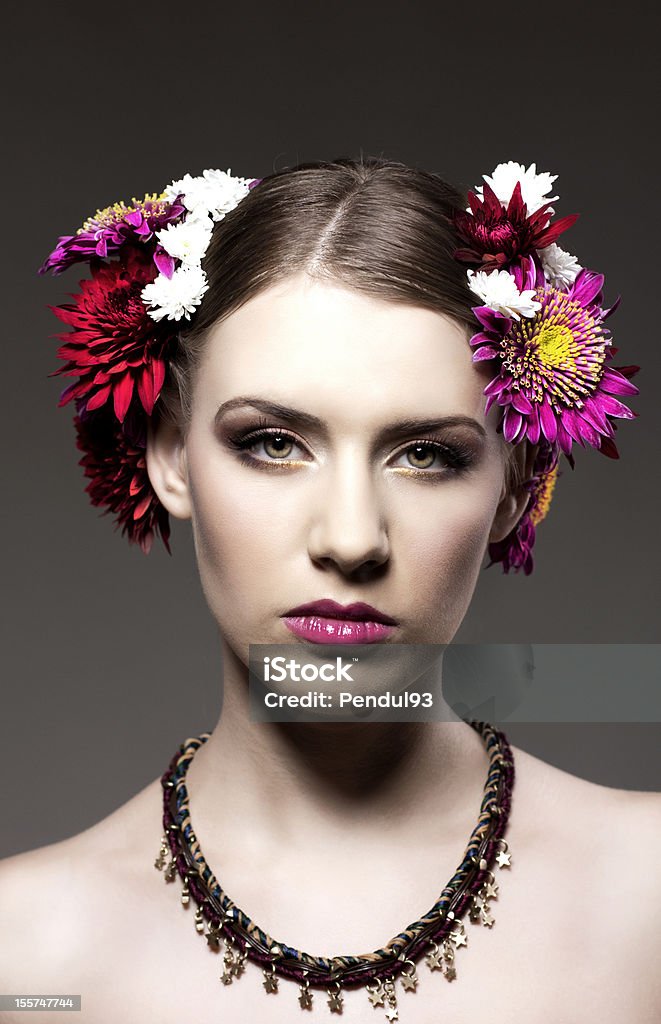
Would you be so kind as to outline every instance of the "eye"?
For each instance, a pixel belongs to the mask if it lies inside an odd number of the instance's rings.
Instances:
[[[475,457],[469,447],[461,443],[455,443],[451,445],[444,444],[435,439],[421,439],[409,445],[399,453],[398,458],[406,458],[407,465],[396,467],[426,473],[444,472],[448,473],[459,472],[469,466]]]
[[[263,427],[244,434],[235,435],[228,438],[230,445],[241,454],[241,459],[248,463],[275,464],[279,462],[286,463],[294,461],[309,461],[300,454],[305,450],[293,435],[277,427]]]
[[[418,469],[431,469],[439,453],[432,444],[417,444],[408,448],[405,453],[407,459],[413,468]]]
[[[295,440],[292,436],[280,431],[266,431],[259,435],[253,436],[249,449],[254,452],[255,447],[262,446],[268,457],[277,460],[287,460],[291,459],[293,450],[298,447]]]

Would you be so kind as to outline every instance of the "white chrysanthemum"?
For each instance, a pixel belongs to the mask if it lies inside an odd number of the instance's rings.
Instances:
[[[573,284],[578,274],[582,269],[575,256],[565,251],[553,242],[547,247],[538,251],[546,279],[553,287],[565,288]]]
[[[512,275],[504,270],[487,273],[483,271],[476,272],[468,269],[467,274],[471,290],[483,300],[486,305],[495,311],[518,320],[522,317],[532,317],[541,307],[541,303],[535,299],[535,292],[534,288],[520,292]]]
[[[210,241],[213,227],[213,222],[209,216],[200,217],[190,216],[185,221],[175,224],[170,224],[166,228],[156,232],[158,239],[167,253],[187,266],[198,266],[205,254]]]
[[[523,165],[513,161],[497,165],[491,176],[483,175],[484,179],[493,190],[497,197],[504,206],[508,204],[517,182],[521,182],[522,199],[526,203],[528,214],[532,214],[546,203],[556,201],[559,197],[549,197],[548,195],[557,176],[546,172],[536,173],[536,163],[531,164],[527,170]],[[476,193],[483,195],[483,186],[477,186]]]
[[[174,181],[165,190],[166,197],[171,201],[180,193],[184,193],[183,204],[195,217],[209,215],[215,221],[221,220],[227,212],[234,208],[249,191],[250,179],[231,175],[231,169],[226,170],[206,169],[201,176],[194,177],[188,174],[178,181]]]
[[[142,290],[141,296],[146,305],[153,307],[147,311],[153,319],[159,321],[165,317],[176,321],[182,318],[190,319],[190,314],[195,311],[208,287],[206,275],[200,266],[182,266],[175,270],[172,277],[168,278],[163,274],[159,274],[156,279]]]

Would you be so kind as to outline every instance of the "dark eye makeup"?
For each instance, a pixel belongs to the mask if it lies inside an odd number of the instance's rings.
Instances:
[[[261,416],[247,431],[244,427],[227,433],[226,442],[230,448],[237,452],[241,463],[268,471],[276,470],[309,460],[290,456],[291,449],[296,446],[305,450],[305,445],[291,432],[275,425]],[[458,438],[453,438],[452,442],[442,441],[437,437],[428,436],[415,439],[399,449],[399,455],[415,452],[414,458],[424,462],[431,456],[442,461],[442,470],[433,464],[422,467],[412,464],[396,467],[418,477],[445,476],[459,474],[469,469],[477,457],[473,446]],[[257,458],[252,451],[258,444],[269,444],[277,452],[280,447],[284,448],[283,455],[264,458]]]

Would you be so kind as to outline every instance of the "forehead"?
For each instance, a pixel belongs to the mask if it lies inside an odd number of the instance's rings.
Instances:
[[[200,366],[196,390],[199,401],[224,402],[235,395],[258,394],[329,417],[356,416],[373,419],[397,413],[418,415],[463,412],[485,424],[483,390],[490,377],[473,362],[466,328],[442,314],[416,306],[374,298],[335,283],[323,282],[301,275],[286,280],[260,293],[210,331]]]

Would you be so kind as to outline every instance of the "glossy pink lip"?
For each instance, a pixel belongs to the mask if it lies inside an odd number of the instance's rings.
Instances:
[[[302,616],[321,616],[331,619],[335,619],[382,623],[388,625],[394,626],[398,624],[396,620],[368,604],[361,602],[357,602],[344,606],[330,599],[323,599],[297,606],[287,611],[283,617]]]
[[[397,625],[397,621],[369,605],[361,602],[343,606],[329,599],[324,599],[314,602],[298,606],[285,613],[283,620],[287,628],[296,635],[310,642],[332,644],[355,644],[376,643],[391,635]]]

